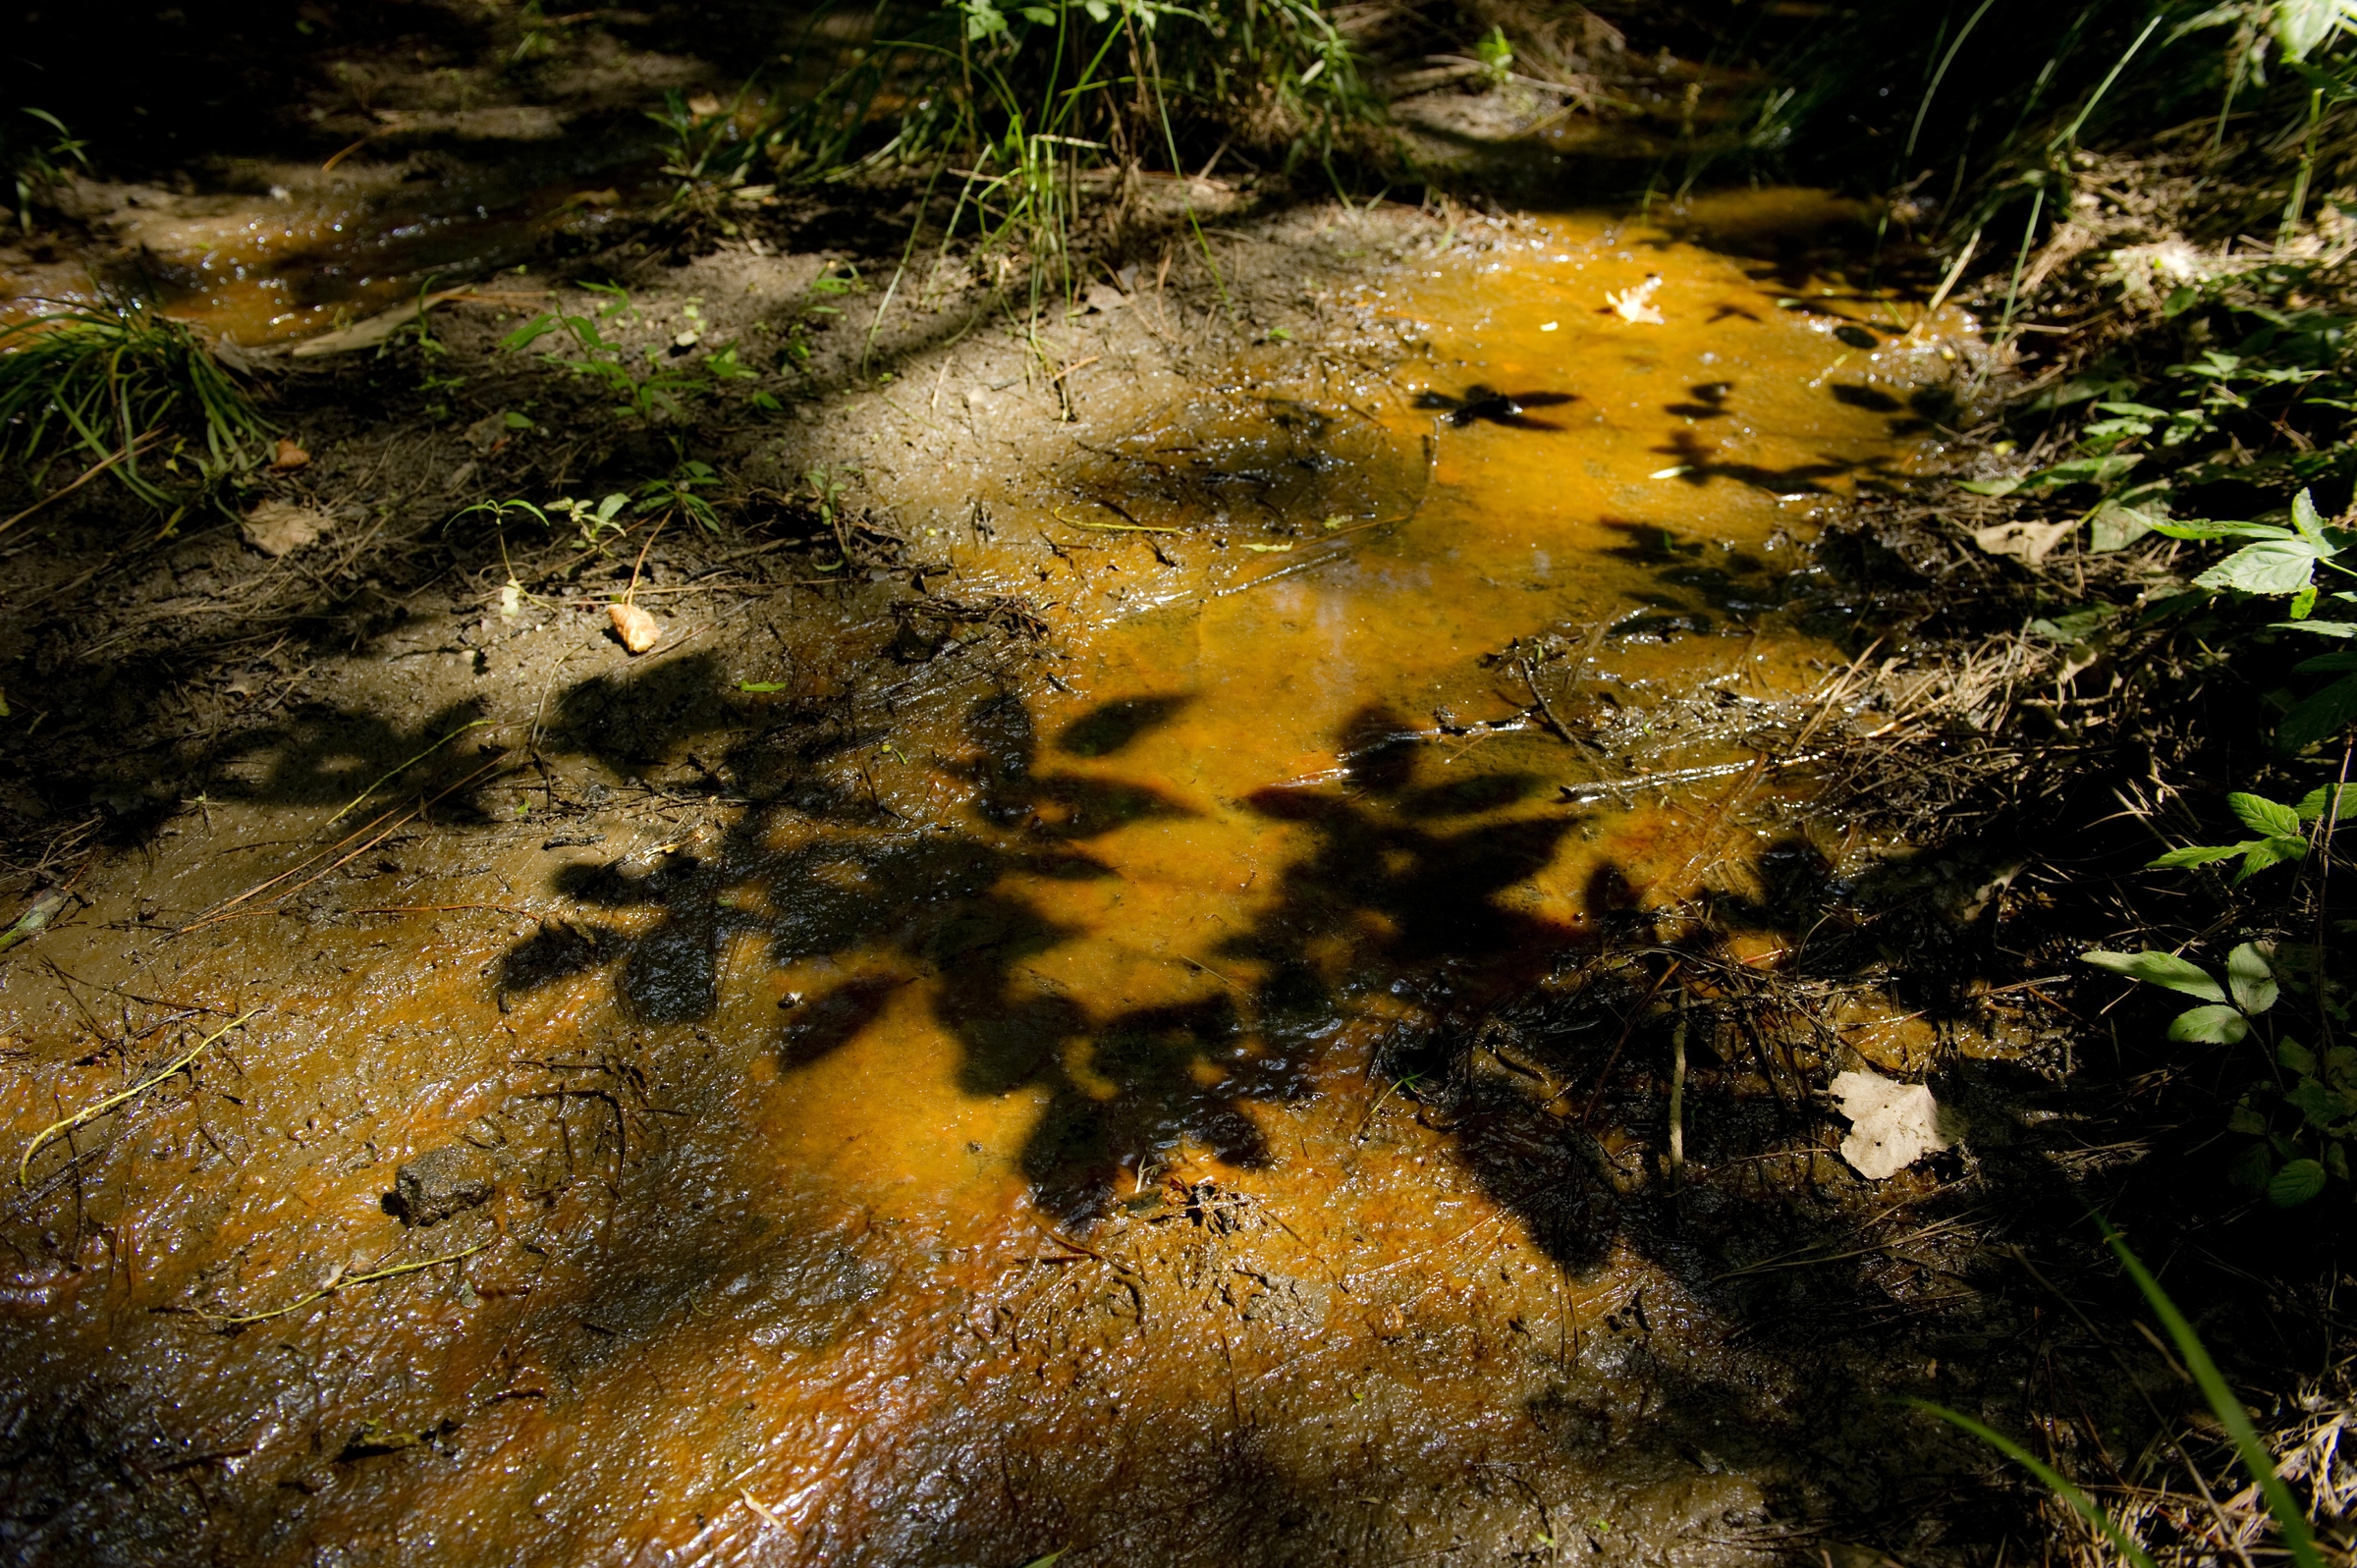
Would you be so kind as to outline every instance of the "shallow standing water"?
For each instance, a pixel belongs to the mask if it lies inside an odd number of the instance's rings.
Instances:
[[[1500,1046],[1530,1110],[1501,1134],[1421,1117],[1399,1053],[1575,974],[1615,917],[1746,876],[1759,801],[1801,784],[1753,765],[1795,733],[1681,742],[1679,703],[1799,712],[1844,656],[1777,614],[1823,506],[1911,460],[1951,362],[1889,306],[1795,262],[1762,263],[1641,225],[1562,218],[1489,252],[1369,275],[1357,303],[1416,346],[1400,376],[1236,377],[1179,407],[1139,406],[956,551],[959,596],[1024,591],[1057,654],[953,681],[924,675],[968,629],[911,622],[904,686],[842,718],[823,650],[782,632],[765,664],[683,642],[634,666],[600,648],[566,692],[512,692],[500,723],[582,734],[564,786],[521,772],[467,784],[466,825],[380,806],[323,821],[374,774],[335,754],[255,758],[256,780],[302,765],[353,785],[308,814],[221,801],[92,889],[98,907],[40,950],[120,1011],[129,1055],[91,1057],[92,1017],[18,959],[4,980],[18,1144],[247,1014],[190,1069],[39,1153],[13,1220],[5,1357],[50,1450],[131,1441],[114,1483],[51,1488],[25,1511],[24,1547],[50,1560],[978,1562],[1528,1560],[1748,1560],[1773,1545],[1776,1500],[1799,1485],[1775,1359],[1734,1345],[1678,1256],[1621,1223],[1661,1129],[1581,1129],[1591,1092]],[[1770,192],[1686,218],[1686,233],[1792,233],[1816,198]],[[685,753],[726,786],[720,810],[686,811],[633,781]],[[663,712],[730,687],[728,728],[666,727]],[[134,913],[160,904],[195,929],[157,941]],[[1626,320],[1606,297],[1634,289],[1663,320]]]

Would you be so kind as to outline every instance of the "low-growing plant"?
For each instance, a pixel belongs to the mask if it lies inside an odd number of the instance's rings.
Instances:
[[[113,306],[62,305],[0,329],[0,457],[27,463],[39,479],[52,460],[70,455],[100,466],[141,502],[176,516],[207,492],[259,463],[270,428],[241,386],[189,326],[137,302]]]
[[[661,346],[651,349],[636,362],[627,347],[607,334],[636,323],[641,317],[627,289],[615,284],[583,283],[593,301],[581,310],[554,309],[537,314],[502,341],[502,349],[519,352],[552,336],[565,347],[543,351],[543,357],[599,386],[612,400],[613,414],[647,425],[684,418],[687,401],[709,393],[717,380],[738,379],[759,374],[738,361],[733,345],[699,363],[674,360]]]
[[[2357,1135],[2357,1048],[2329,1044],[2316,1050],[2272,1024],[2285,981],[2305,982],[2325,1013],[2337,1013],[2344,1028],[2349,1019],[2322,969],[2303,974],[2274,943],[2245,942],[2230,950],[2222,978],[2173,953],[2150,949],[2133,953],[2094,949],[2081,954],[2083,962],[2193,999],[2198,1004],[2179,1013],[2166,1029],[2170,1042],[2238,1046],[2257,1038],[2262,1075],[2236,1103],[2227,1118],[2227,1131],[2254,1139],[2229,1168],[2232,1181],[2282,1208],[2298,1207],[2321,1195],[2331,1178],[2346,1183],[2352,1175],[2348,1145]]]
[[[0,168],[4,168],[13,188],[15,216],[23,233],[31,234],[34,198],[50,199],[74,164],[89,169],[85,140],[75,137],[61,119],[46,110],[27,106],[19,111],[35,123],[29,128],[19,122],[0,125]]]

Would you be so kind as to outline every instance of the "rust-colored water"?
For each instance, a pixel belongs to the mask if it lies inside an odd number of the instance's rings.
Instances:
[[[1544,1084],[1505,1146],[1429,1124],[1375,1063],[1576,970],[1613,915],[1739,872],[1751,835],[1713,808],[1759,778],[1732,770],[1627,804],[1579,788],[1628,766],[1735,769],[1758,753],[1725,740],[1623,750],[1643,714],[1705,690],[1767,706],[1818,689],[1836,653],[1772,613],[1822,504],[1909,461],[1946,362],[1846,290],[1639,226],[1564,218],[1484,255],[1369,276],[1359,305],[1420,348],[1407,378],[1253,383],[1188,409],[1136,408],[1126,432],[1028,501],[1065,555],[960,546],[960,592],[1029,581],[1067,657],[908,695],[844,724],[807,717],[818,666],[723,668],[686,648],[630,680],[782,680],[785,693],[740,697],[740,730],[689,741],[757,804],[705,812],[638,791],[596,755],[560,791],[519,775],[483,797],[492,826],[409,823],[281,914],[224,920],[167,943],[129,928],[141,901],[202,911],[341,836],[285,844],[289,815],[226,803],[102,889],[91,922],[43,940],[82,1000],[21,961],[0,973],[12,1043],[11,1147],[251,1008],[193,1067],[39,1155],[15,1214],[5,1356],[31,1402],[12,1443],[132,1445],[21,1507],[26,1549],[49,1561],[1021,1563],[1361,1561],[1740,1557],[1788,1469],[1774,1360],[1726,1348],[1662,1249],[1624,1226],[1588,1149],[1641,1185],[1654,1128],[1575,1134],[1588,1086]],[[450,1147],[497,1185],[490,1201],[414,1228],[385,1211],[403,1162]],[[1767,227],[1816,199],[1768,192],[1689,223]],[[463,1253],[238,1326],[327,1282]],[[123,1055],[87,1056],[98,1015],[145,1030]],[[1652,273],[1660,325],[1604,308]],[[1518,652],[1551,634],[1581,655],[1532,666]]]

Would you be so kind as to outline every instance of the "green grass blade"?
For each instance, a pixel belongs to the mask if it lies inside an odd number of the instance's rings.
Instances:
[[[1974,1419],[1934,1402],[1910,1396],[1900,1396],[1900,1403],[1932,1413],[1979,1439],[2025,1468],[2105,1536],[2135,1568],[2158,1568],[2152,1557],[2131,1535],[2063,1475],[2016,1443]]]
[[[2222,1377],[2195,1330],[2161,1285],[2113,1228],[2099,1215],[2096,1219],[2106,1240],[2161,1321],[2219,1421],[2227,1429],[2246,1472],[2260,1487],[2297,1568],[2325,1568],[2303,1513],[2257,1434],[2241,1403]]]

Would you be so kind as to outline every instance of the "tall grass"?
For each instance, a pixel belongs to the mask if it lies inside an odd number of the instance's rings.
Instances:
[[[37,483],[53,461],[67,457],[99,465],[135,497],[159,511],[174,512],[258,460],[269,427],[245,392],[188,326],[135,302],[114,308],[72,306],[54,309],[0,329],[0,459],[29,467]]]
[[[1316,0],[1212,0],[1190,7],[1146,0],[955,0],[946,6],[885,0],[864,21],[829,4],[813,16],[795,58],[827,64],[814,91],[768,114],[678,128],[674,162],[712,183],[836,183],[895,170],[924,177],[914,229],[939,222],[945,235],[1022,251],[1029,260],[1031,306],[1075,281],[1071,246],[1089,212],[1090,174],[1109,175],[1111,212],[1118,220],[1145,175],[1188,177],[1230,149],[1289,171],[1312,165],[1340,185],[1343,160],[1367,145],[1385,114],[1347,36]]]

